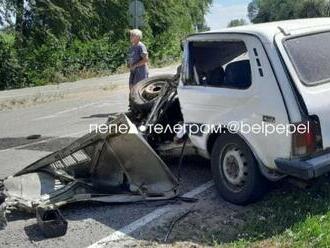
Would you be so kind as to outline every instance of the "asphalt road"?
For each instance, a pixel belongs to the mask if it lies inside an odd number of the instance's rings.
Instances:
[[[100,90],[79,95],[69,98],[33,106],[19,108],[0,112],[0,178],[10,175],[23,168],[38,159],[67,145],[77,138],[88,132],[90,125],[104,123],[110,113],[126,112],[128,103],[128,87],[124,86],[111,90]],[[41,234],[36,224],[35,216],[22,213],[13,213],[8,216],[9,223],[7,228],[0,232],[0,247],[87,247],[94,244],[94,247],[115,247],[108,242],[126,234],[125,238],[132,238],[143,239],[143,230],[152,223],[160,225],[166,225],[160,220],[167,214],[188,207],[187,203],[177,202],[157,202],[152,203],[117,205],[111,205],[90,203],[76,204],[65,207],[62,211],[69,222],[68,232],[65,236],[53,239],[45,239]],[[208,161],[200,158],[186,158],[183,168],[183,181],[181,187],[182,194],[189,192],[197,188],[199,191],[192,191],[191,196],[200,197],[204,194],[209,194],[208,190],[212,190],[211,184],[206,184],[211,178]],[[167,162],[175,174],[177,161],[174,159]],[[41,139],[29,140],[25,138],[35,134],[41,135]],[[117,82],[127,82],[127,77],[118,77]],[[197,187],[204,185],[201,189]]]

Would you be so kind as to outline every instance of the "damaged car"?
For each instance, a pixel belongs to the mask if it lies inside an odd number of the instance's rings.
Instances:
[[[36,213],[42,223],[56,219],[65,228],[65,223],[56,209],[68,203],[83,201],[94,201],[110,203],[171,199],[178,196],[179,180],[171,172],[161,157],[179,151],[181,159],[186,149],[211,160],[211,169],[217,189],[224,199],[235,204],[245,205],[261,198],[266,191],[269,180],[275,182],[289,176],[305,180],[314,179],[330,171],[330,121],[329,117],[330,69],[330,18],[296,20],[240,27],[191,35],[183,43],[183,61],[176,75],[163,75],[150,78],[137,84],[132,90],[130,96],[130,109],[129,113],[112,116],[107,124],[112,127],[124,124],[130,128],[126,133],[119,133],[111,128],[103,135],[96,131],[79,139],[69,146],[36,162],[2,181],[0,186],[3,212],[13,209],[22,209]],[[155,125],[171,127],[160,133],[155,131]],[[189,127],[183,131],[172,132],[175,125]],[[276,131],[269,133],[261,127],[274,127]],[[241,125],[252,128],[247,132]],[[301,133],[300,127],[308,127]],[[280,133],[276,127],[282,127]]]
[[[166,115],[179,120],[182,114],[184,125],[197,129],[188,128],[189,139],[198,154],[211,160],[211,169],[217,189],[224,199],[235,204],[244,205],[260,199],[266,192],[270,181],[276,182],[288,176],[301,180],[310,180],[330,172],[330,121],[329,117],[330,71],[330,18],[316,18],[285,21],[256,25],[251,25],[190,35],[183,43],[183,59],[177,91],[179,111],[177,106]],[[136,109],[158,101],[164,101],[161,94],[159,98],[151,97],[150,91],[159,91],[164,78],[155,83],[156,77],[139,84],[134,90],[133,97]]]

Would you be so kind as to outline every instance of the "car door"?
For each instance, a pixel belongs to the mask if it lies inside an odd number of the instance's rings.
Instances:
[[[254,104],[255,100],[254,96],[255,92],[254,87],[251,82],[251,71],[249,63],[249,54],[245,43],[241,36],[237,35],[214,35],[209,37],[207,36],[188,40],[185,45],[185,56],[183,70],[183,76],[179,86],[178,92],[184,118],[186,123],[206,123],[211,124],[222,123],[226,121],[224,117],[229,113],[233,117],[230,119],[240,119],[240,117],[235,118],[235,109],[244,106],[243,109]],[[217,69],[216,67],[223,72],[244,71],[242,77],[230,78],[224,75],[224,80],[220,80],[222,76],[219,76],[219,82],[212,81],[212,75],[206,75]],[[193,49],[194,44],[201,46],[205,45],[203,49]],[[194,52],[196,52],[195,58],[192,58]],[[218,54],[215,50],[221,51]],[[214,63],[209,62],[214,59]],[[210,52],[207,51],[210,46]],[[198,64],[196,66],[191,63],[193,63]]]
[[[209,126],[208,131],[215,126],[223,126],[232,129],[248,143],[254,152],[263,163],[270,168],[276,168],[274,159],[280,157],[289,157],[291,150],[291,137],[277,133],[268,134],[263,131],[254,132],[250,129],[256,125],[260,127],[267,125],[289,125],[289,119],[283,96],[268,55],[260,39],[252,35],[225,33],[209,33],[188,38],[185,45],[184,59],[182,77],[178,89],[178,93],[185,124],[196,124],[200,126]],[[209,155],[210,151],[207,143],[210,133],[200,131],[197,135],[190,133],[191,141],[195,146]],[[219,76],[212,76],[214,68]],[[243,129],[242,125],[247,126],[250,130]],[[208,46],[213,48],[208,52]],[[220,74],[224,72],[223,79]],[[193,47],[204,47],[197,49]],[[226,132],[224,129],[219,132]]]

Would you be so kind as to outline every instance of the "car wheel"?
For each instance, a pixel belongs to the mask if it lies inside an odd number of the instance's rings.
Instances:
[[[157,76],[149,78],[138,83],[131,89],[130,96],[130,107],[135,111],[145,112],[150,111],[154,104],[158,99],[163,88],[169,81],[171,81],[174,76],[175,75],[159,75],[161,76]]]
[[[256,159],[251,151],[244,141],[239,136],[233,135],[223,135],[218,137],[213,147],[211,158],[211,163],[212,171],[216,186],[220,194],[225,200],[238,205],[245,205],[253,202],[261,198],[267,190],[267,180],[264,178],[259,170]]]

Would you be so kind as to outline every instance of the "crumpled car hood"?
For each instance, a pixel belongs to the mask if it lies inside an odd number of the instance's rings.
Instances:
[[[96,131],[86,135],[65,148],[41,159],[10,177],[4,179],[2,193],[5,197],[6,208],[23,210],[34,212],[36,208],[47,208],[52,207],[56,208],[69,203],[83,201],[94,201],[112,203],[119,203],[167,199],[175,197],[178,193],[177,189],[178,185],[177,180],[166,165],[137,131],[136,127],[131,122],[126,115],[122,114],[115,120],[107,123],[109,127],[123,124],[129,126],[129,132],[119,134],[112,128],[104,135]]]

